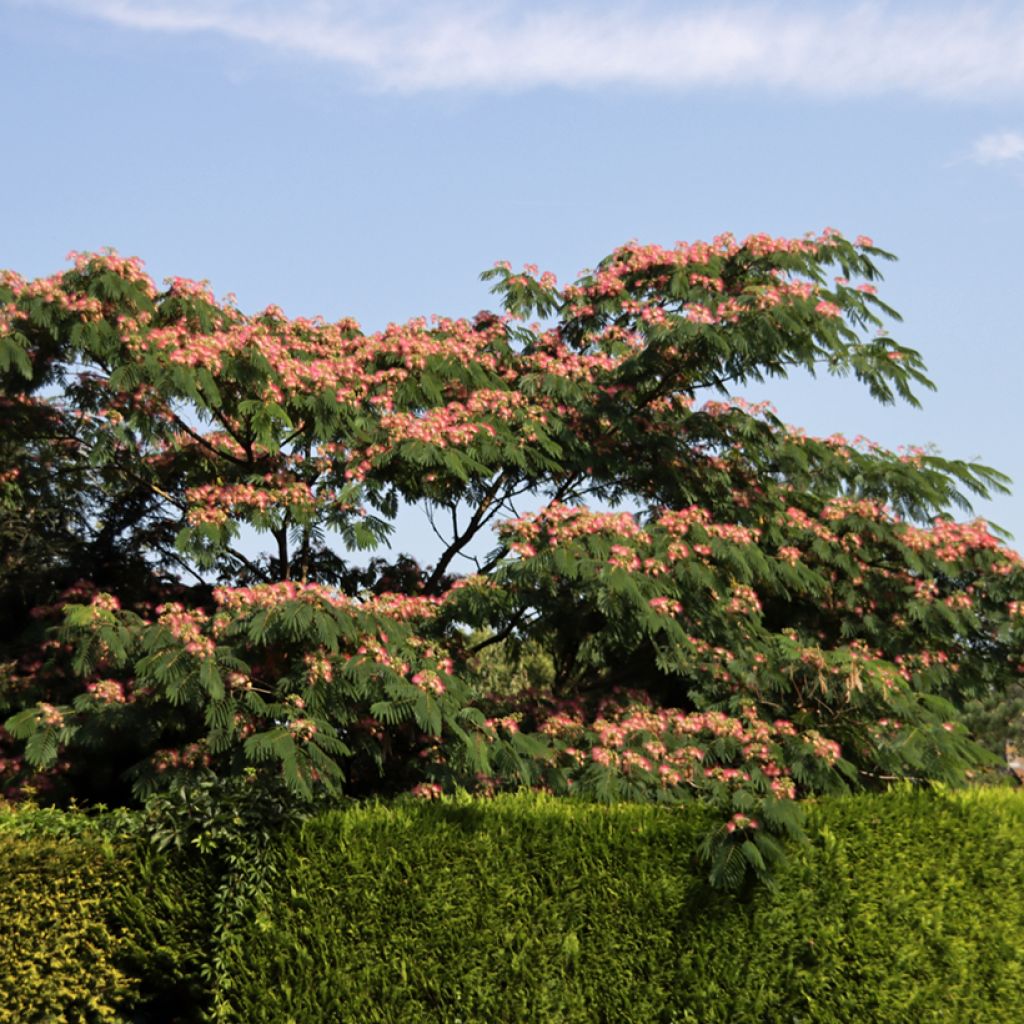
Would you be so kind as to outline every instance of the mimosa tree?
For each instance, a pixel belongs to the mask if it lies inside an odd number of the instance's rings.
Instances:
[[[987,759],[962,722],[963,707],[1004,695],[1024,672],[1024,566],[981,521],[956,522],[949,512],[1006,485],[998,472],[917,449],[889,451],[861,438],[813,437],[786,425],[769,403],[750,404],[732,393],[799,370],[853,376],[884,404],[930,387],[920,356],[886,333],[895,314],[875,295],[881,249],[830,231],[818,237],[622,247],[569,287],[532,267],[487,271],[503,310],[466,319],[416,320],[365,335],[355,322],[290,319],[274,306],[249,316],[192,280],[172,279],[160,290],[136,261],[109,253],[76,255],[71,269],[40,281],[0,276],[0,378],[5,414],[1,484],[3,584],[16,606],[6,672],[11,785],[48,778],[69,793],[111,799],[122,776],[139,798],[198,772],[276,778],[303,800],[319,790],[357,795],[534,786],[610,799],[707,800],[724,814],[709,847],[723,881],[772,854],[771,834],[798,829],[794,796],[906,777],[957,782]],[[444,544],[436,560],[381,554],[401,505],[421,510]]]

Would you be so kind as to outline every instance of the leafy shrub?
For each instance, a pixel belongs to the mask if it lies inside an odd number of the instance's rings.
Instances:
[[[1024,793],[999,787],[953,794],[905,789],[822,800],[807,807],[807,842],[794,848],[773,885],[729,894],[709,887],[697,854],[713,810],[633,804],[598,805],[535,794],[367,805],[321,814],[288,831],[259,830],[249,850],[228,832],[201,858],[139,844],[138,818],[33,810],[0,813],[0,908],[9,924],[0,935],[0,1022],[244,1022],[248,1024],[484,1024],[617,1022],[643,1024],[1017,1024],[1024,978]]]
[[[0,1020],[6,1024],[25,1024],[32,1021],[118,1021],[118,1007],[131,1001],[137,981],[124,970],[118,956],[121,939],[109,926],[103,911],[126,866],[119,865],[102,839],[82,836],[75,838],[40,837],[31,839],[0,832],[0,912],[5,924],[0,933]]]
[[[1020,839],[1024,825],[1024,796],[1018,790],[990,789],[949,795],[904,791],[827,800],[810,809],[808,832],[817,838],[781,872],[776,892],[760,891],[742,914],[728,909],[728,901],[716,900],[691,932],[679,959],[679,987],[688,994],[688,1023],[743,1022],[762,1024],[824,1024],[926,1022],[1008,1024],[1021,1020],[1020,992],[1024,989],[1024,852]]]
[[[138,980],[132,1024],[190,1024],[204,1020],[209,1001],[207,969],[211,956],[211,916],[217,879],[201,857],[156,852],[150,844],[142,842],[123,853],[132,855],[132,874],[122,878],[105,910],[110,923],[120,933],[119,958]]]
[[[636,1022],[640,1024],[793,1024],[1017,1022],[1024,975],[1024,852],[1019,840],[1024,817],[1022,794],[998,790],[962,795],[898,792],[826,800],[811,808],[809,833],[816,837],[791,857],[776,886],[739,897],[710,890],[693,863],[703,823],[693,811],[633,805],[605,807],[533,796],[365,808],[321,816],[280,848],[284,885],[250,912],[235,965],[234,1019],[249,1022],[381,1022],[539,1022]]]
[[[198,1022],[206,996],[200,973],[208,955],[208,918],[212,881],[208,868],[193,857],[157,853],[140,834],[138,816],[123,812],[97,816],[31,807],[0,812],[0,909],[6,924],[0,935],[0,1022],[14,1024],[30,1022]]]
[[[671,994],[673,933],[685,925],[689,893],[698,883],[690,867],[700,815],[664,814],[652,807],[587,805],[533,797],[372,807],[325,815],[306,824],[297,840],[282,849],[289,898],[269,901],[251,916],[238,964],[238,1021],[352,1022],[490,1020],[589,1021],[635,1012],[653,1022]]]

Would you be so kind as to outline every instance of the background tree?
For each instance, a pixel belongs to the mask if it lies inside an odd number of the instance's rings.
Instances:
[[[730,397],[732,389],[801,370],[855,376],[880,402],[916,401],[914,388],[930,387],[919,354],[889,338],[883,318],[896,319],[875,293],[881,249],[831,233],[798,239],[724,237],[669,249],[628,244],[567,288],[532,267],[488,271],[505,310],[466,320],[417,320],[366,336],[353,321],[288,320],[275,306],[249,317],[198,283],[175,278],[160,292],[138,262],[111,253],[78,255],[71,270],[40,281],[0,278],[0,370],[11,419],[4,499],[12,513],[4,549],[12,586],[54,604],[80,564],[90,600],[67,604],[63,629],[40,650],[23,614],[8,669],[9,732],[25,742],[28,765],[57,773],[74,792],[100,762],[117,768],[103,780],[109,799],[123,776],[140,797],[198,769],[230,776],[253,766],[308,798],[316,791],[437,793],[456,784],[483,791],[525,783],[613,798],[706,799],[723,809],[723,824],[708,848],[724,881],[773,853],[770,833],[796,829],[798,793],[905,777],[958,781],[987,760],[962,723],[962,709],[1003,699],[1022,671],[1024,568],[983,522],[955,523],[948,511],[1006,484],[998,472],[920,450],[890,452],[862,439],[814,438],[787,426],[770,406]],[[382,547],[401,503],[421,509],[445,546],[431,566],[410,555],[353,564],[353,553]],[[525,691],[488,694],[496,660],[514,663],[526,651]],[[473,541],[496,527],[496,545],[482,557]],[[51,517],[42,533],[20,527],[34,516]]]

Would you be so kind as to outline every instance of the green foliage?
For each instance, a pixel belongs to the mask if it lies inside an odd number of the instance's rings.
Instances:
[[[119,937],[119,959],[138,981],[134,1001],[134,1019],[144,1023],[151,1013],[153,1021],[170,1012],[175,1024],[196,1024],[207,1019],[211,999],[207,981],[213,950],[212,928],[218,877],[199,855],[158,853],[151,844],[142,839],[120,853],[127,858],[131,871],[114,890],[104,912]]]
[[[599,1020],[645,1024],[850,1024],[961,1024],[965,1021],[1010,1024],[1020,1019],[1019,995],[1024,977],[1024,799],[1017,791],[991,790],[958,795],[899,790],[890,793],[824,800],[810,808],[809,842],[796,849],[772,888],[729,897],[708,888],[694,862],[705,812],[631,805],[603,807],[534,796],[355,809],[314,819],[278,849],[282,874],[280,896],[246,919],[234,962],[235,988],[229,1020],[353,1024],[487,1021],[586,1024]]]
[[[767,875],[785,837],[800,833],[794,798],[907,778],[962,784],[1003,753],[1024,672],[1024,564],[984,522],[956,523],[949,513],[1007,486],[1000,472],[921,449],[888,451],[861,438],[808,437],[769,406],[731,393],[798,370],[853,376],[884,404],[932,387],[919,354],[887,333],[896,316],[875,294],[884,250],[831,231],[798,239],[721,237],[668,249],[630,243],[563,288],[548,274],[498,265],[486,275],[505,312],[414,321],[365,335],[353,321],[288,320],[275,306],[248,316],[200,283],[174,278],[161,290],[135,261],[110,252],[77,255],[67,271],[35,282],[0,273],[0,564],[0,601],[13,608],[0,649],[0,785],[15,798],[29,785],[51,799],[126,804],[164,793],[206,821],[196,837],[213,845],[236,812],[202,794],[208,781],[257,777],[260,791],[286,790],[296,802],[459,789],[490,793],[526,785],[614,800],[704,803],[719,814],[699,848],[713,880],[724,887]],[[401,506],[419,511],[444,545],[433,566],[403,555],[354,564],[386,541]],[[455,572],[489,533],[495,544],[467,576]]]
[[[475,652],[468,663],[467,668],[481,697],[493,696],[508,697],[526,691],[548,691],[554,681],[555,669],[551,655],[536,641],[525,641],[515,635],[502,639],[492,632],[479,631],[467,639],[468,649]]]
[[[671,992],[673,934],[685,919],[688,900],[699,884],[690,867],[702,815],[667,815],[638,806],[597,807],[530,796],[483,802],[465,799],[424,806],[368,806],[307,821],[299,838],[282,846],[283,890],[291,893],[248,924],[237,948],[234,1020],[252,1022],[317,1022],[522,1021],[658,1020]]]
[[[680,959],[679,988],[691,994],[683,1021],[718,1022],[846,1024],[851,1020],[882,1024],[979,1021],[1010,1024],[1020,1018],[1020,993],[1024,977],[1024,849],[1019,842],[1024,820],[1024,800],[1019,790],[974,790],[957,795],[906,790],[823,801],[810,811],[811,846],[793,855],[774,892],[758,891],[744,913],[716,913],[713,899]]]
[[[216,856],[226,849],[245,843],[264,843],[279,830],[298,823],[316,809],[314,804],[303,806],[282,783],[261,778],[251,769],[241,775],[222,778],[208,771],[180,780],[168,790],[153,795],[146,803],[144,816],[135,819],[158,851],[193,849],[203,855]]]
[[[821,799],[808,806],[807,841],[795,846],[771,888],[747,886],[730,895],[708,886],[698,849],[714,816],[701,807],[605,806],[532,794],[373,804],[315,815],[290,831],[256,824],[248,842],[215,812],[207,812],[206,855],[188,857],[199,833],[184,834],[185,850],[159,853],[151,843],[137,844],[138,816],[4,809],[0,822],[0,905],[8,923],[0,937],[0,1022],[217,1021],[250,1024],[471,1024],[587,1024],[599,1020],[641,1024],[963,1024],[1015,1024],[1024,980],[1024,793],[1003,787],[955,793],[900,787],[885,793]]]
[[[251,769],[242,775],[220,778],[210,771],[181,781],[166,792],[155,794],[147,802],[143,828],[156,850],[193,851],[200,856],[183,859],[197,880],[209,914],[201,943],[192,942],[193,951],[199,950],[202,959],[188,955],[189,970],[183,974],[175,961],[162,974],[180,984],[187,983],[194,1000],[197,992],[208,996],[210,1021],[230,1020],[230,1005],[235,986],[234,962],[245,955],[242,937],[246,920],[254,917],[263,922],[282,885],[281,863],[268,853],[269,845],[314,810],[313,805],[303,806],[281,781],[261,777]],[[137,950],[149,960],[160,955],[161,945],[148,934]],[[201,972],[204,988],[199,988],[198,977]]]
[[[6,923],[0,935],[0,1022],[15,1024],[56,1021],[84,1023],[146,1021],[154,1010],[169,1024],[199,1024],[207,1001],[200,974],[209,957],[209,924],[212,901],[212,873],[195,859],[158,854],[144,837],[138,813],[118,812],[90,814],[27,806],[0,805],[0,909]]]
[[[125,871],[97,840],[24,839],[1,833],[0,838],[0,912],[5,922],[0,934],[0,1016],[2,1024],[25,1024],[33,1021],[116,1022],[124,1019],[120,1012],[136,993],[137,980],[127,973],[119,959],[121,944],[104,919],[104,908]]]

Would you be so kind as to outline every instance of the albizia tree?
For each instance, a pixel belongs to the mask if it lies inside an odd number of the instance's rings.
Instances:
[[[487,271],[504,309],[467,320],[416,320],[365,335],[355,322],[288,319],[276,306],[248,316],[198,283],[174,278],[160,291],[138,262],[109,253],[75,255],[73,268],[44,280],[0,276],[0,369],[6,414],[0,496],[13,527],[1,532],[6,570],[23,582],[23,649],[9,649],[4,686],[13,784],[39,772],[87,793],[89,776],[118,769],[140,797],[200,772],[281,779],[300,799],[320,790],[361,794],[536,786],[612,799],[706,800],[723,812],[710,846],[719,880],[762,866],[778,833],[796,828],[795,796],[900,778],[960,781],[987,756],[962,723],[962,708],[1010,693],[1024,671],[1024,566],[982,522],[956,523],[948,511],[1005,484],[996,471],[918,450],[890,452],[862,439],[810,437],[732,391],[801,369],[855,376],[883,404],[930,386],[919,355],[886,334],[893,312],[875,295],[881,249],[830,232],[793,240],[756,236],[666,247],[627,244],[566,288],[533,267]],[[384,546],[400,506],[420,508],[444,543],[438,561],[351,555]],[[489,687],[503,673],[529,685]],[[46,550],[66,553],[44,572]],[[489,534],[493,549],[467,561]]]

